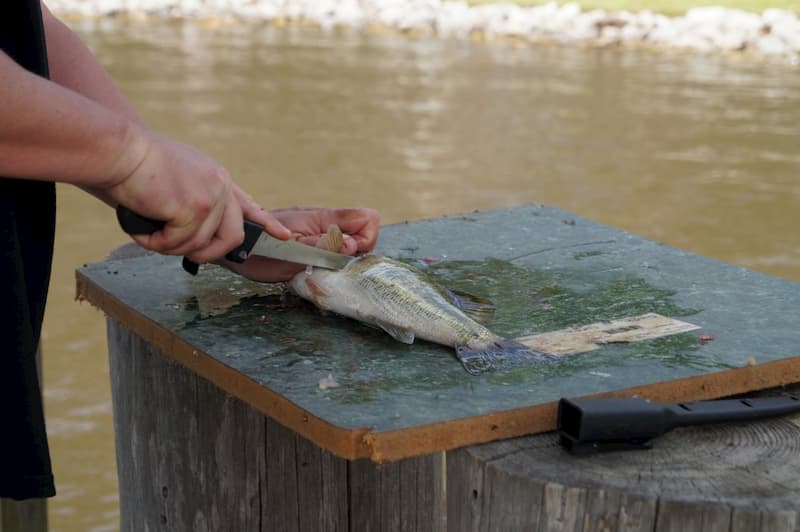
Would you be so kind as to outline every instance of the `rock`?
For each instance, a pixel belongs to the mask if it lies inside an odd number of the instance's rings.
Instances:
[[[784,55],[788,52],[788,48],[785,42],[774,35],[768,34],[760,37],[755,44],[757,49],[764,54],[777,55]]]
[[[678,36],[672,43],[673,46],[680,48],[687,48],[702,52],[708,52],[714,49],[712,42],[707,39],[700,36],[689,33],[685,33]]]
[[[475,25],[475,11],[470,9],[464,2],[447,2],[443,6],[437,13],[434,23],[438,33],[444,36],[452,35],[464,37],[468,35]]]
[[[343,26],[357,29],[368,25],[429,34],[467,38],[477,33],[489,36],[588,42],[609,43],[628,43],[647,42],[666,47],[680,47],[706,52],[714,50],[752,50],[771,55],[783,55],[795,62],[800,54],[800,20],[795,13],[773,8],[766,9],[760,14],[722,7],[700,7],[689,9],[684,16],[668,17],[645,10],[637,13],[596,10],[583,11],[575,1],[561,5],[553,1],[540,5],[525,7],[509,3],[484,4],[471,6],[461,1],[441,0],[49,0],[48,5],[54,12],[81,17],[99,17],[120,14],[142,18],[154,16],[223,20],[310,21],[324,28]]]
[[[769,23],[767,27],[769,34],[779,39],[784,42],[788,51],[796,53],[800,52],[800,21],[795,17],[785,17]]]
[[[798,17],[795,13],[773,8],[768,8],[763,11],[761,18],[766,24],[773,25],[777,23],[799,23]]]

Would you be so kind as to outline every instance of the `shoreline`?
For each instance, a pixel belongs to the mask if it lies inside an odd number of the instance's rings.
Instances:
[[[721,7],[699,7],[688,10],[684,15],[672,17],[648,11],[633,12],[627,11],[582,10],[577,3],[558,4],[554,2],[528,7],[513,4],[491,3],[472,5],[462,2],[433,0],[93,0],[49,0],[48,5],[53,12],[67,19],[121,17],[137,20],[161,19],[196,20],[210,26],[242,23],[264,23],[278,26],[299,23],[316,26],[323,30],[344,29],[359,31],[382,28],[412,35],[507,42],[520,46],[540,43],[573,44],[588,46],[683,50],[695,53],[730,53],[780,60],[796,66],[800,63],[800,19],[794,12],[771,8],[759,13]]]

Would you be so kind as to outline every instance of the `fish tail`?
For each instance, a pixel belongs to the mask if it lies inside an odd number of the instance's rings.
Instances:
[[[536,351],[515,341],[507,339],[500,339],[484,348],[474,349],[464,346],[456,346],[456,352],[457,356],[467,372],[476,376],[489,371],[506,370],[524,364],[533,364],[558,361],[556,356]]]

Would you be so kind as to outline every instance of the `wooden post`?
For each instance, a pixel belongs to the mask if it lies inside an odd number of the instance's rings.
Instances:
[[[751,422],[701,426],[675,430],[657,439],[650,450],[628,451],[582,456],[569,455],[560,446],[555,432],[470,447],[448,452],[447,492],[448,529],[454,531],[514,530],[653,531],[798,532],[800,526],[800,415]],[[762,395],[781,393],[800,394],[800,385],[796,384],[784,389],[764,391]]]
[[[0,499],[0,532],[46,532],[48,527],[47,516],[47,499],[34,499],[23,501],[17,501],[9,499]],[[39,377],[39,382],[42,383],[41,346],[37,351],[36,360]]]
[[[121,530],[126,531],[150,530],[325,531],[482,531],[505,530],[743,531],[796,532],[800,529],[800,416],[749,423],[678,429],[658,439],[653,450],[574,457],[561,449],[553,432],[381,464],[340,459],[284,427],[180,365],[115,320],[108,319],[109,345],[120,492]],[[800,385],[789,389],[800,393]]]
[[[33,499],[22,501],[17,501],[9,499],[0,499],[0,532],[46,532],[47,528],[47,510],[46,499]]]
[[[108,319],[110,365],[119,484],[121,529],[125,531],[155,530],[318,531],[360,531],[435,532],[445,530],[442,452],[382,465],[365,460],[349,461],[335,456],[289,430],[181,366],[116,321]]]
[[[109,313],[108,336],[123,530],[350,531],[627,531],[682,532],[731,531],[800,532],[800,416],[791,416],[752,422],[677,429],[657,439],[653,449],[575,457],[562,450],[553,432],[516,438],[510,436],[534,432],[535,423],[552,427],[556,414],[519,408],[503,411],[503,424],[487,400],[487,415],[455,413],[444,422],[419,424],[412,430],[366,430],[363,437],[346,430],[345,446],[307,429],[315,415],[279,394],[248,373],[205,351],[219,350],[211,341],[199,348],[157,318],[166,305],[184,300],[187,294],[176,261],[155,257],[148,277],[144,257],[132,272],[121,264],[86,269],[79,276],[79,293]],[[663,380],[646,379],[648,388],[624,388],[625,393],[643,393],[655,401],[707,399],[799,382],[796,313],[800,300],[800,287],[669,250],[583,222],[578,225],[591,233],[571,233],[577,226],[563,223],[562,213],[533,206],[509,214],[493,213],[470,219],[469,234],[496,243],[497,235],[504,235],[516,258],[536,256],[536,264],[580,263],[587,273],[608,272],[608,265],[634,264],[631,274],[641,275],[657,262],[656,277],[682,291],[683,304],[702,308],[702,326],[717,333],[715,365],[726,359],[725,367],[695,367],[684,357],[668,367],[654,358],[636,359],[645,372],[661,366]],[[603,373],[580,371],[581,378],[569,382],[543,379],[531,385],[552,387],[561,397],[587,394]],[[415,454],[396,451],[403,444],[428,454],[380,465],[354,457],[401,458]],[[155,283],[145,301],[118,298],[112,293],[120,286],[135,294],[146,283]],[[596,265],[574,256],[574,248],[599,245]],[[697,268],[703,269],[708,295],[684,282]],[[675,352],[703,350],[701,341],[685,336]],[[558,248],[527,242],[534,232],[562,242]],[[473,446],[477,429],[491,432],[494,443]],[[474,396],[467,386],[452,393],[466,407]],[[395,232],[394,251],[423,240],[404,240]],[[540,229],[517,234],[520,218]],[[613,264],[604,257],[607,242],[615,242]],[[750,350],[761,353],[756,365],[743,363]],[[453,231],[463,231],[464,219],[451,219]],[[748,283],[748,298],[738,298],[744,277]],[[226,347],[239,338],[232,334],[220,340]],[[627,303],[637,303],[642,295],[634,289]],[[611,369],[622,369],[627,359],[620,356]],[[317,418],[317,429],[334,430]],[[423,257],[432,247],[413,248]],[[776,391],[800,392],[799,385]],[[357,455],[361,443],[371,452]],[[545,260],[538,246],[553,254]]]

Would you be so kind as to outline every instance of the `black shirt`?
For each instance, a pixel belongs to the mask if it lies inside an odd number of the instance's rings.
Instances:
[[[35,354],[38,348],[52,260],[55,223],[55,187],[54,183],[4,178],[0,177],[0,497],[20,499],[54,496],[55,492],[45,428],[39,381],[35,363]],[[39,0],[0,0],[0,49],[24,68],[43,77],[48,77],[47,55]]]

